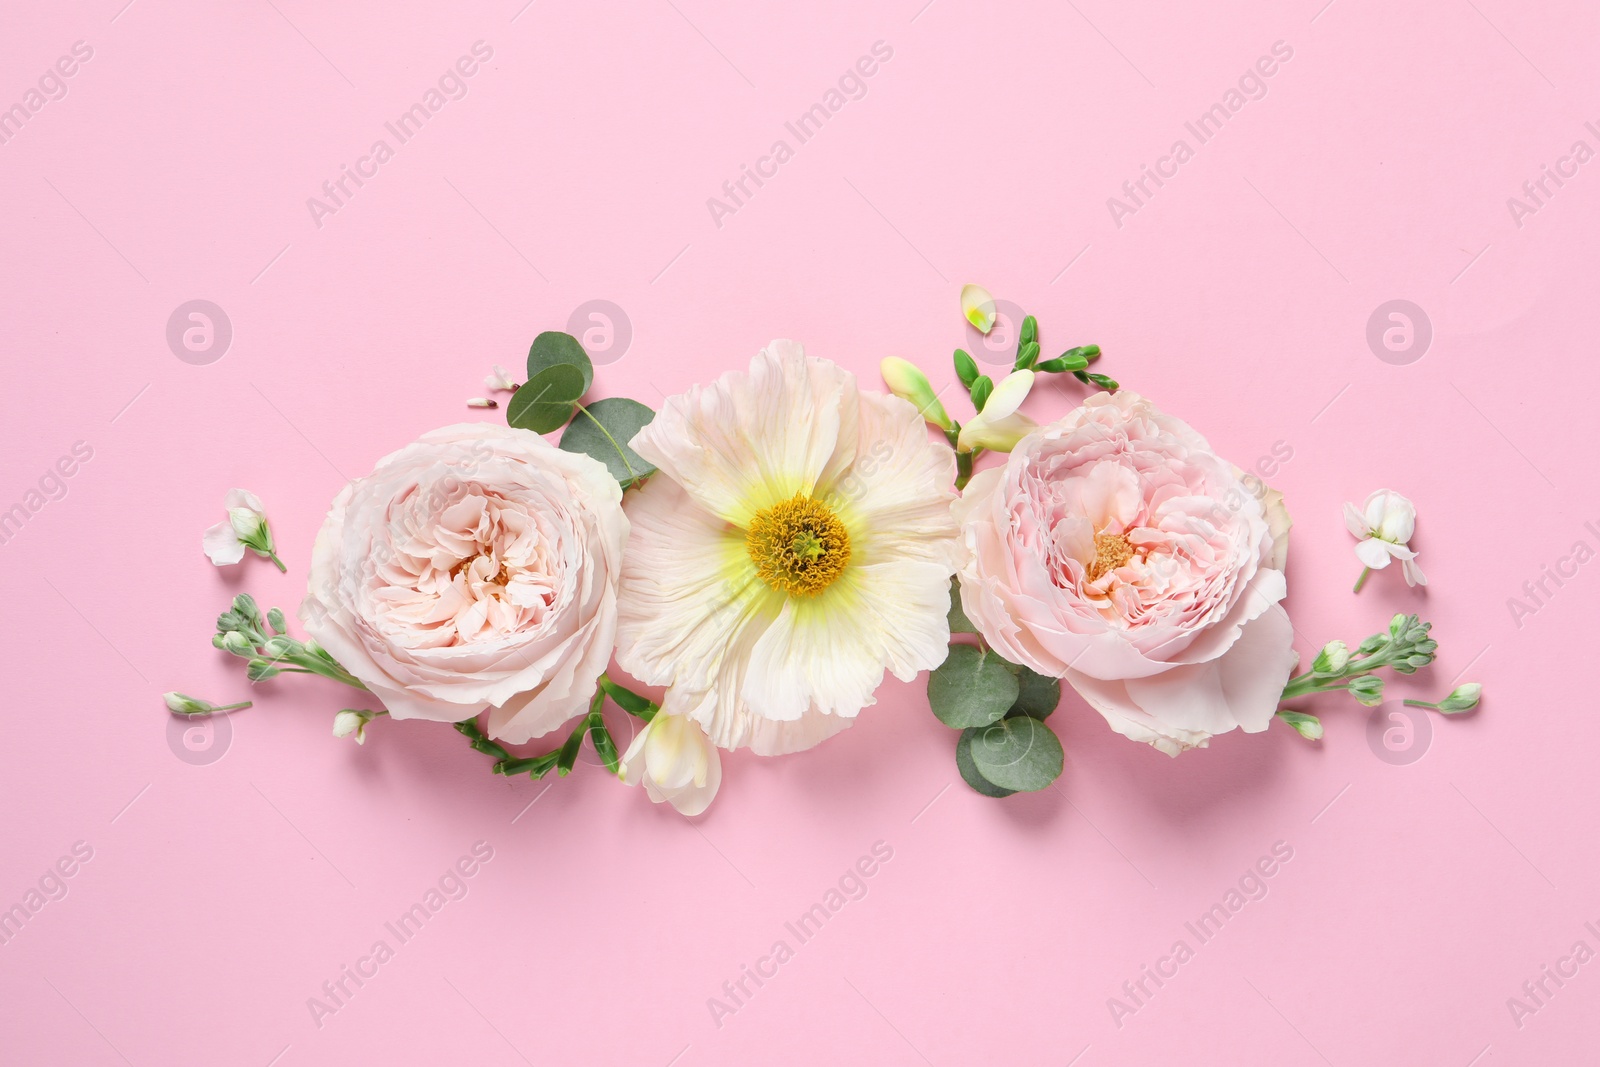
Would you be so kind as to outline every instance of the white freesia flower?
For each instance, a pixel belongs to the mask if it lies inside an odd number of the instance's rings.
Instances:
[[[336,713],[333,726],[333,737],[338,738],[353,736],[357,744],[365,744],[365,726],[379,714],[365,710],[344,709]]]
[[[831,362],[807,357],[797,342],[778,340],[755,357],[748,372],[734,372],[665,401],[655,419],[632,439],[632,449],[661,469],[624,504],[634,528],[623,563],[619,602],[617,661],[634,679],[666,687],[664,710],[693,718],[717,746],[774,755],[806,749],[853,723],[889,671],[905,682],[942,662],[948,653],[949,580],[957,559],[956,527],[951,515],[956,460],[949,446],[932,441],[916,408],[902,399],[860,390],[854,376]]]
[[[1034,382],[1035,372],[1031,370],[1018,370],[1010,374],[994,387],[981,412],[961,427],[957,447],[965,453],[980,447],[995,451],[1008,452],[1023,438],[1039,427],[1035,421],[1017,410],[1028,395]]]
[[[700,726],[686,716],[657,713],[633,740],[622,759],[618,774],[624,785],[643,784],[647,794],[654,803],[668,802],[684,816],[695,816],[705,811],[717,793],[721,778],[720,754]]]
[[[518,387],[510,379],[507,369],[502,365],[496,364],[493,368],[493,372],[484,378],[486,388],[492,391],[512,392]]]
[[[203,549],[213,564],[220,566],[236,564],[241,561],[247,548],[272,561],[282,571],[287,569],[275,553],[275,547],[263,505],[254,494],[246,490],[234,488],[226,494],[225,503],[228,519],[205,530],[203,537]]]
[[[1415,561],[1415,552],[1408,543],[1414,532],[1416,513],[1413,503],[1401,494],[1387,489],[1380,489],[1369,496],[1361,510],[1347,502],[1344,511],[1348,529],[1358,540],[1355,551],[1365,569],[1356,587],[1358,591],[1368,571],[1385,569],[1394,558],[1401,561],[1403,574],[1408,586],[1426,586],[1427,579]]]

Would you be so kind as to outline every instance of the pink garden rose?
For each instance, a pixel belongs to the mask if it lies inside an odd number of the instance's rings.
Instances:
[[[438,429],[379,462],[373,473],[346,486],[336,498],[315,543],[308,590],[299,615],[310,635],[380,699],[393,717],[458,722],[490,707],[489,735],[517,744],[548,732],[585,710],[610,659],[615,635],[621,558],[629,526],[621,507],[621,488],[600,461],[557,448],[533,432],[488,424],[464,424]]]
[[[964,610],[990,645],[1003,656],[1045,675],[1064,678],[1121,733],[1174,756],[1237,727],[1251,733],[1267,729],[1297,658],[1289,619],[1282,606],[1289,520],[1280,496],[1218,457],[1193,429],[1126,390],[1095,395],[1075,412],[1019,441],[1005,465],[975,475],[954,511],[962,527],[964,559],[959,577]]]

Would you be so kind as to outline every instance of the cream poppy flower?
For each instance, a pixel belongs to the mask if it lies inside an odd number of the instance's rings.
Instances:
[[[736,372],[672,398],[631,443],[636,452],[661,468],[625,505],[633,531],[621,574],[617,662],[641,682],[666,686],[662,712],[691,717],[719,747],[773,755],[808,748],[851,724],[889,671],[904,681],[941,663],[947,654],[949,583],[957,561],[957,530],[951,514],[955,465],[951,449],[931,442],[918,409],[899,398],[858,391],[855,377],[832,363],[808,357],[796,342],[778,340],[755,357],[747,374]]]

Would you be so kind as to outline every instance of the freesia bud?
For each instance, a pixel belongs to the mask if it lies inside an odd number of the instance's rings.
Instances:
[[[688,717],[658,712],[633,740],[623,757],[618,772],[619,779],[629,785],[643,783],[648,796],[655,803],[668,802],[683,815],[694,816],[704,812],[716,794],[721,778],[720,754],[701,727]]]
[[[1482,694],[1482,685],[1478,683],[1465,683],[1454,690],[1437,706],[1439,711],[1449,714],[1470,710],[1476,707],[1480,701]]]
[[[185,716],[206,715],[221,712],[245,709],[252,706],[250,702],[243,702],[221,706],[174,691],[163,694],[163,699],[166,706],[172,713]]]
[[[896,357],[887,357],[881,361],[880,368],[883,379],[891,392],[896,396],[913,404],[927,422],[949,432],[953,424],[926,377],[915,365],[906,360]]]
[[[482,408],[493,409],[498,407],[498,403],[492,399],[480,397],[474,397],[467,400],[467,406],[474,408]]]
[[[979,447],[995,451],[1009,452],[1019,441],[1038,428],[1038,424],[1017,410],[1031,389],[1036,373],[1031,370],[1019,370],[1012,373],[996,385],[978,414],[961,428],[956,445],[961,452],[970,452]]]

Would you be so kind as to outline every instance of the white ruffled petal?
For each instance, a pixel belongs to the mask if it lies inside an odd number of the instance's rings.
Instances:
[[[203,535],[203,550],[212,563],[219,566],[236,564],[242,560],[245,549],[231,523],[225,521],[208,528]]]

